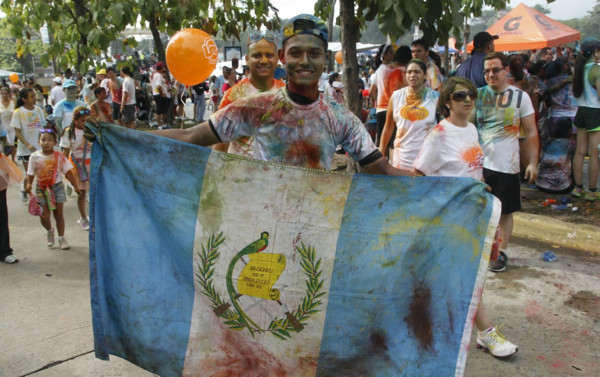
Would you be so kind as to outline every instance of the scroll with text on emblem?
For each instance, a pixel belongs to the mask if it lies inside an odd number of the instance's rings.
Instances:
[[[285,256],[281,254],[263,254],[258,253],[249,255],[250,260],[243,269],[239,276],[237,285],[239,294],[251,296],[265,299],[278,300],[280,295],[278,290],[272,288],[279,278],[285,268],[286,262]]]

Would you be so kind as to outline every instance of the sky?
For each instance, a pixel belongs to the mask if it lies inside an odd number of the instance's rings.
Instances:
[[[535,0],[511,0],[510,5],[512,8],[516,7],[519,3],[523,3],[531,7],[538,3],[546,6],[551,10],[550,17],[559,20],[566,20],[574,18],[578,18],[586,16],[588,11],[590,11],[597,2],[594,0],[556,0],[550,4],[546,4],[545,1]],[[315,0],[271,0],[274,5],[279,11],[280,18],[290,18],[298,14],[305,13],[313,13]]]

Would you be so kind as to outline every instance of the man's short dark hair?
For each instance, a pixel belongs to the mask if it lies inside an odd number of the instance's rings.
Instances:
[[[106,71],[107,73],[113,71],[111,72],[115,72],[115,68],[111,66],[111,67],[106,68]]]
[[[98,86],[100,87],[96,87],[93,92],[96,97],[103,91],[105,92],[107,90],[103,87]]]
[[[121,71],[128,76],[132,76],[131,69],[129,66],[125,65],[121,67]]]
[[[503,67],[507,67],[509,65],[509,61],[508,57],[504,54],[500,52],[490,52],[485,56],[484,61],[490,61],[488,60],[498,59],[500,60]]]
[[[411,43],[411,47],[417,45],[424,47],[425,50],[429,50],[429,45],[427,41],[425,39],[421,38],[416,40],[415,40]]]

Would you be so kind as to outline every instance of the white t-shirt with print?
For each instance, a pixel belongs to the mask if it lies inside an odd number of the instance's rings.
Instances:
[[[427,135],[436,123],[436,107],[439,93],[429,88],[425,88],[418,103],[414,104],[407,104],[407,100],[409,95],[408,86],[394,92],[390,100],[393,101],[393,118],[397,127],[397,131],[394,141],[394,149],[392,163],[394,167],[406,170],[411,170],[414,161]]]
[[[501,92],[496,94],[488,85],[478,89],[478,97],[475,104],[476,118],[476,125],[478,130],[480,142],[485,156],[484,163],[484,168],[498,172],[513,174],[520,173],[520,162],[518,138],[521,125],[521,118],[534,114],[534,110],[529,94],[511,85]]]
[[[69,129],[66,130],[64,134],[61,138],[59,144],[61,148],[69,148],[70,152],[73,157],[78,159],[82,159],[84,154],[84,144],[86,147],[86,159],[90,159],[91,155],[92,143],[88,141],[83,137],[84,133],[83,129],[74,128],[74,134],[75,138],[73,139],[69,138]]]
[[[460,177],[470,177],[476,179],[481,180],[483,172],[483,165],[484,155],[478,140],[478,135],[477,130],[473,124],[468,123],[466,127],[460,127],[453,124],[446,120],[442,120],[429,134],[426,138],[421,149],[414,162],[413,167],[427,176]]]
[[[66,173],[73,168],[71,162],[67,160],[63,154],[57,151],[49,155],[45,155],[40,149],[30,156],[27,175],[34,176],[36,177],[37,183],[40,187],[50,186],[61,181]],[[54,179],[55,169],[56,171],[56,179]]]
[[[34,146],[39,150],[40,149],[39,140],[40,130],[46,125],[46,120],[42,109],[36,106],[31,110],[26,109],[23,105],[14,111],[11,122],[11,126],[15,129],[19,129],[22,135],[28,143]],[[33,153],[19,140],[18,144],[17,155],[20,156],[28,156]]]

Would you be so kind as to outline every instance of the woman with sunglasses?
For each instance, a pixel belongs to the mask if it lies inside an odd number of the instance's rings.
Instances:
[[[419,151],[425,138],[436,122],[436,109],[439,93],[425,86],[427,69],[425,62],[418,59],[413,59],[407,64],[406,77],[408,86],[394,92],[389,101],[385,124],[379,145],[379,149],[384,156],[388,156],[388,143],[391,138],[395,137],[394,142],[393,157],[390,163],[397,169],[412,170],[413,162]],[[392,136],[395,125],[397,129],[396,134]]]
[[[63,132],[60,142],[60,146],[65,156],[72,164],[75,168],[79,182],[79,187],[77,204],[81,217],[77,222],[83,230],[89,230],[89,222],[86,213],[86,192],[88,188],[92,145],[84,137],[84,127],[90,114],[90,110],[84,106],[78,106],[73,111],[73,119],[71,123]]]
[[[476,128],[468,119],[474,108],[474,103],[477,98],[477,89],[471,81],[461,77],[451,77],[442,88],[437,105],[438,112],[445,117],[427,136],[413,166],[414,172],[420,175],[454,177],[468,177],[483,181],[483,167],[484,155],[478,140],[478,133]],[[483,302],[481,301],[476,315],[475,322],[478,330],[477,339],[477,348],[482,348],[490,352],[493,356],[501,358],[509,356],[517,352],[518,347],[506,339],[491,323],[486,313]]]

